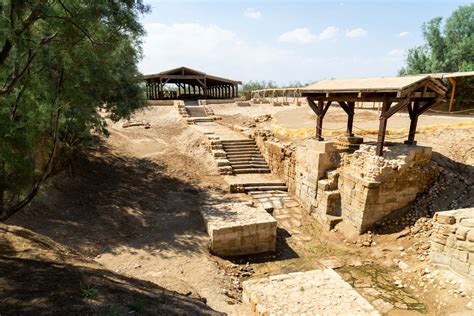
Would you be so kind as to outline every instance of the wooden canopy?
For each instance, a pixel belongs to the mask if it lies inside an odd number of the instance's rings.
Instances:
[[[185,67],[181,67],[154,74],[150,74],[143,77],[146,83],[147,98],[151,100],[186,99],[197,99],[201,98],[208,99],[224,99],[237,97],[238,93],[238,86],[242,82],[209,75],[200,71]],[[175,84],[175,89],[167,89],[164,85]]]
[[[402,109],[407,108],[411,120],[407,144],[414,144],[418,116],[439,102],[444,101],[447,90],[440,79],[426,75],[415,76],[342,80],[324,80],[308,86],[301,89],[302,95],[307,98],[310,107],[317,114],[316,138],[322,141],[322,128],[324,116],[331,105],[337,102],[348,115],[347,129],[346,133],[349,138],[354,136],[352,132],[355,102],[382,102],[382,107],[379,119],[380,120],[377,144],[377,155],[382,155],[386,131],[387,121],[391,116]]]

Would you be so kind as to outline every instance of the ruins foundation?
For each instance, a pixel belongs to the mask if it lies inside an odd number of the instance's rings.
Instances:
[[[295,147],[273,141],[271,135],[258,130],[255,134],[256,142],[273,173],[286,181],[289,192],[294,195],[306,210],[329,229],[343,220],[355,232],[361,234],[382,219],[404,209],[413,203],[419,193],[424,192],[435,179],[438,174],[437,165],[431,161],[432,148],[420,146],[398,144],[384,147],[384,157],[375,155],[376,145],[360,145],[360,148],[352,153],[337,148],[336,143],[324,141],[309,140]]]
[[[443,265],[451,268],[457,272],[474,278],[474,208],[462,209],[435,213],[434,219],[435,223],[433,229],[433,233],[431,237],[431,251],[430,256],[432,263]]]
[[[201,213],[205,223],[210,239],[210,249],[215,255],[228,256],[275,251],[276,247],[276,239],[277,221],[260,206],[254,206],[247,203],[224,203],[220,204],[207,205],[201,208]]]

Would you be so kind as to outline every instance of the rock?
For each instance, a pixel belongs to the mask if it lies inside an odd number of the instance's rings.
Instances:
[[[398,265],[401,270],[405,271],[409,269],[409,265],[405,262],[403,261],[399,261]]]

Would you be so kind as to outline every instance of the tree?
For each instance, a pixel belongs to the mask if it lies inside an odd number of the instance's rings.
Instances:
[[[251,81],[244,83],[242,86],[242,91],[247,92],[249,92],[255,90],[267,89],[274,88],[278,88],[277,84],[273,81]]]
[[[474,4],[464,6],[460,6],[446,21],[442,29],[442,18],[438,17],[424,24],[422,28],[424,38],[426,43],[420,46],[410,49],[407,55],[406,66],[400,70],[400,75],[405,75],[444,72],[470,71],[474,70]],[[457,90],[456,105],[460,107],[474,104],[474,77],[458,78],[456,81]]]
[[[410,49],[407,56],[406,65],[400,70],[400,74],[404,75],[425,73],[444,72],[469,71],[474,70],[474,4],[464,6],[460,6],[446,21],[442,29],[442,17],[435,18],[424,24],[422,28],[424,38],[426,43],[420,46]]]
[[[128,116],[136,109],[144,105],[144,94],[141,76],[136,66],[141,54],[140,39],[144,31],[138,20],[139,15],[146,13],[149,9],[139,0],[54,0],[2,0],[0,6],[0,220],[4,220],[22,209],[34,198],[42,184],[52,173],[58,164],[72,157],[73,153],[89,141],[93,132],[106,133],[106,123],[101,111],[107,111],[113,120]]]

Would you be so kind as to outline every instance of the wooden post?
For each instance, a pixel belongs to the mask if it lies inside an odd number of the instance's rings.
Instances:
[[[381,156],[383,155],[383,147],[385,138],[387,123],[387,117],[385,117],[385,113],[389,110],[391,103],[389,100],[385,100],[382,105],[382,110],[380,115],[380,119],[378,137],[377,142],[376,155]]]
[[[316,135],[316,139],[319,141],[324,141],[324,139],[322,136],[322,132],[323,116],[321,115],[317,115]],[[319,101],[318,104],[318,108],[320,107],[319,104],[320,103],[324,101]]]
[[[450,100],[449,107],[449,112],[452,112],[452,110],[454,103],[454,99],[456,87],[456,82],[455,78],[450,78],[452,77],[448,78],[450,82],[452,87]]]
[[[353,102],[349,101],[348,103],[347,101],[349,111],[348,116],[347,128],[346,132],[346,136],[348,137],[352,137],[354,136],[353,131],[353,121],[355,109],[355,102]]]

